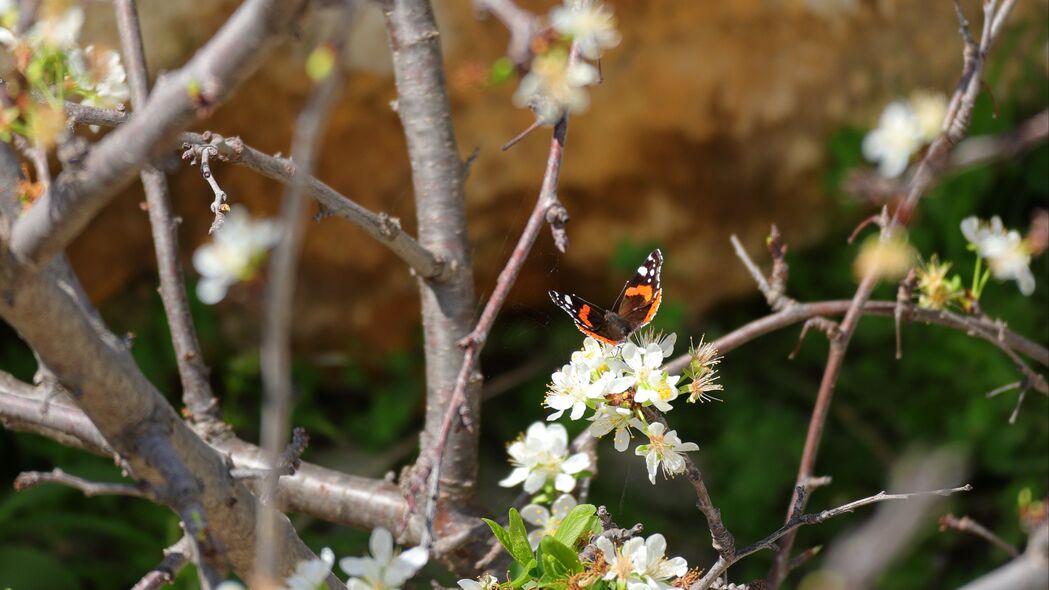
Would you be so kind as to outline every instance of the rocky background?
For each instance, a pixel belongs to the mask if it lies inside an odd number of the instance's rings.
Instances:
[[[615,293],[624,277],[608,271],[615,244],[660,245],[665,251],[667,299],[684,304],[688,320],[700,317],[713,303],[754,288],[730,250],[727,236],[734,231],[755,248],[774,221],[797,248],[823,235],[840,204],[827,190],[824,172],[828,135],[843,126],[872,126],[885,102],[919,88],[950,93],[960,71],[961,45],[951,2],[917,0],[736,0],[726,3],[691,0],[614,0],[624,40],[602,63],[604,83],[593,91],[591,111],[572,120],[560,194],[571,214],[569,254],[561,256],[544,235],[511,296],[510,308],[544,306],[546,289],[582,290],[598,301]],[[507,32],[495,19],[479,20],[469,1],[437,1],[458,140],[464,157],[478,148],[466,190],[478,294],[489,292],[537,195],[548,144],[546,132],[536,133],[505,154],[498,147],[532,122],[531,114],[510,104],[515,81],[492,88],[485,84],[488,68],[506,51]],[[363,338],[386,349],[406,342],[418,322],[415,281],[395,257],[345,220],[330,218],[308,228],[296,305],[296,339],[310,350],[339,349],[350,338]],[[376,3],[364,3],[348,48],[353,72],[327,131],[318,177],[371,210],[389,212],[414,232],[414,210],[401,126],[389,103],[395,95],[382,17]],[[325,14],[317,14],[290,52],[282,52],[200,128],[240,137],[266,152],[287,152],[295,117],[310,87],[302,64],[325,23]],[[105,302],[152,271],[153,255],[140,187],[135,186],[105,210],[72,249],[71,258],[93,298]],[[226,19],[236,2],[141,1],[151,72],[177,67]],[[207,238],[211,194],[196,169],[172,159],[175,206],[184,219],[181,237],[185,255]],[[214,171],[233,203],[245,203],[257,217],[275,215],[281,193],[279,185],[234,166],[217,164]],[[96,3],[84,38],[117,47],[108,5]],[[1014,23],[1045,17],[1046,1],[1023,2]],[[1030,54],[1041,33],[1021,26],[1011,40]],[[222,311],[228,329],[237,332],[238,304],[226,302]],[[543,14],[552,2],[533,0],[521,4]],[[977,1],[966,2],[973,18],[979,14]]]

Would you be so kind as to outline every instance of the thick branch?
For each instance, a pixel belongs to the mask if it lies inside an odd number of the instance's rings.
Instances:
[[[223,431],[218,405],[208,381],[208,369],[204,363],[201,349],[190,313],[178,250],[178,224],[172,212],[170,193],[165,175],[155,167],[146,165],[140,175],[146,197],[160,280],[160,293],[170,328],[182,389],[183,401],[193,421],[207,431]],[[132,103],[136,109],[143,108],[148,98],[148,76],[139,20],[134,0],[114,0],[123,54],[128,74]]]
[[[443,282],[420,280],[427,383],[427,404],[425,426],[421,439],[421,451],[425,457],[435,446],[465,357],[458,344],[470,332],[475,299],[463,194],[464,168],[460,158],[452,123],[437,27],[429,0],[384,0],[383,5],[398,94],[396,108],[403,126],[409,154],[418,222],[420,244],[452,266],[450,276]],[[441,499],[457,503],[473,499],[476,478],[478,433],[476,429],[460,429],[449,434],[442,461]],[[479,387],[470,386],[463,414],[472,423],[478,423],[480,408]]]
[[[280,35],[293,28],[306,4],[305,0],[250,0],[243,4],[217,34],[181,69],[161,79],[147,104],[133,115],[128,123],[96,144],[86,157],[81,170],[62,172],[43,197],[16,222],[9,247],[19,262],[38,268],[66,247],[113,196],[130,182],[136,172],[170,146],[175,134],[212,109],[229,95],[233,88],[256,69]]]

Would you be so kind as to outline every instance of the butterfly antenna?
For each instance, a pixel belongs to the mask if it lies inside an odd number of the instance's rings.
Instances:
[[[624,284],[616,299],[612,305],[609,310],[615,313],[618,313],[618,307],[621,301],[626,289],[630,282],[628,279]]]

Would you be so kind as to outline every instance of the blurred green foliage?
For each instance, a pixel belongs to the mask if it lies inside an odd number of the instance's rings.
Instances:
[[[817,473],[833,476],[833,484],[814,493],[810,508],[830,507],[884,489],[892,463],[912,449],[950,446],[966,454],[974,491],[949,499],[949,509],[973,516],[1012,543],[1024,542],[1016,517],[1016,496],[1025,486],[1041,497],[1049,487],[1049,404],[1044,396],[1029,395],[1015,425],[1007,424],[1017,393],[986,399],[984,393],[1018,377],[1009,360],[991,345],[939,326],[904,325],[902,360],[895,360],[894,326],[887,318],[864,318],[852,343],[837,388],[818,462]],[[811,334],[793,362],[786,357],[796,344],[797,327],[768,335],[730,353],[721,366],[725,402],[682,406],[669,419],[684,439],[701,444],[696,457],[707,475],[710,491],[741,546],[765,535],[783,521],[812,404],[826,357],[826,340]],[[0,587],[25,589],[128,587],[160,559],[162,549],[177,540],[180,532],[171,512],[142,500],[104,497],[84,498],[77,490],[42,485],[23,492],[0,489]],[[348,470],[365,463],[375,476],[411,461],[422,417],[424,383],[421,349],[416,346],[386,356],[364,354],[335,359],[298,359],[294,371],[296,394],[294,424],[305,426],[313,439],[306,458]],[[539,406],[548,376],[580,344],[580,336],[553,306],[538,311],[511,309],[500,318],[482,359],[488,376],[518,375],[484,405],[481,455],[482,493],[493,513],[502,513],[515,492],[494,486],[506,472],[505,443],[544,414]],[[1026,228],[1033,209],[1049,206],[1049,149],[1043,146],[1017,160],[951,176],[924,200],[910,240],[926,258],[935,252],[966,274],[972,259],[958,228],[963,217],[1000,215],[1009,227]],[[607,505],[621,525],[643,522],[648,533],[664,532],[672,555],[684,555],[694,567],[713,562],[709,541],[689,488],[682,480],[649,485],[640,460],[604,447],[590,502]],[[848,171],[863,164],[859,148],[864,130],[844,128],[828,139],[827,194],[839,203],[833,230],[820,244],[790,252],[790,295],[800,300],[847,299],[855,290],[851,267],[856,248],[844,245],[848,233],[871,209],[850,200],[837,190]],[[878,584],[885,589],[952,587],[1004,562],[1006,555],[974,537],[936,532],[933,514],[911,550]],[[193,311],[227,418],[243,438],[256,440],[261,386],[255,344],[224,340],[216,311],[194,301]],[[102,310],[117,332],[133,332],[133,355],[146,375],[177,404],[178,380],[167,327],[151,275]],[[20,471],[56,468],[87,478],[112,482],[121,478],[113,463],[32,435],[0,430],[0,481],[11,482]],[[1037,342],[1049,342],[1049,256],[1034,263],[1038,286],[1032,298],[1021,297],[1014,284],[992,284],[981,303],[986,311]],[[758,295],[713,309],[698,322],[687,321],[682,294],[667,292],[655,327],[679,333],[678,353],[691,337],[715,338],[769,312]],[[1032,59],[1016,82],[1021,100],[994,105],[985,93],[976,106],[972,134],[1007,131],[1048,102],[1044,69]],[[312,548],[331,546],[339,557],[363,553],[368,534],[297,516],[294,522]],[[36,367],[31,354],[6,326],[0,326],[0,367],[28,381]],[[800,531],[797,549],[826,544],[871,514],[864,511]],[[607,275],[626,276],[657,243],[615,243]],[[732,568],[736,579],[764,576],[772,556],[765,552]],[[174,587],[195,588],[193,572],[184,570]],[[894,300],[895,286],[881,285],[874,297]],[[993,65],[987,80],[993,88],[1001,67]],[[674,253],[665,251],[668,266],[674,266]],[[513,372],[530,362],[535,370]],[[567,424],[574,435],[583,425]]]

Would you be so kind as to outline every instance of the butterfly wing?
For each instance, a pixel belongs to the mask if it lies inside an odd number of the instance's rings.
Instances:
[[[630,327],[631,331],[639,329],[650,322],[658,310],[661,299],[661,284],[660,280],[663,258],[660,249],[655,249],[637,269],[637,273],[627,284],[623,292],[623,298],[618,309],[617,314],[626,320]]]
[[[617,340],[612,339],[605,332],[607,325],[607,311],[573,294],[567,294],[555,291],[549,291],[548,294],[553,302],[570,316],[579,330],[586,335],[610,344],[616,344]]]

